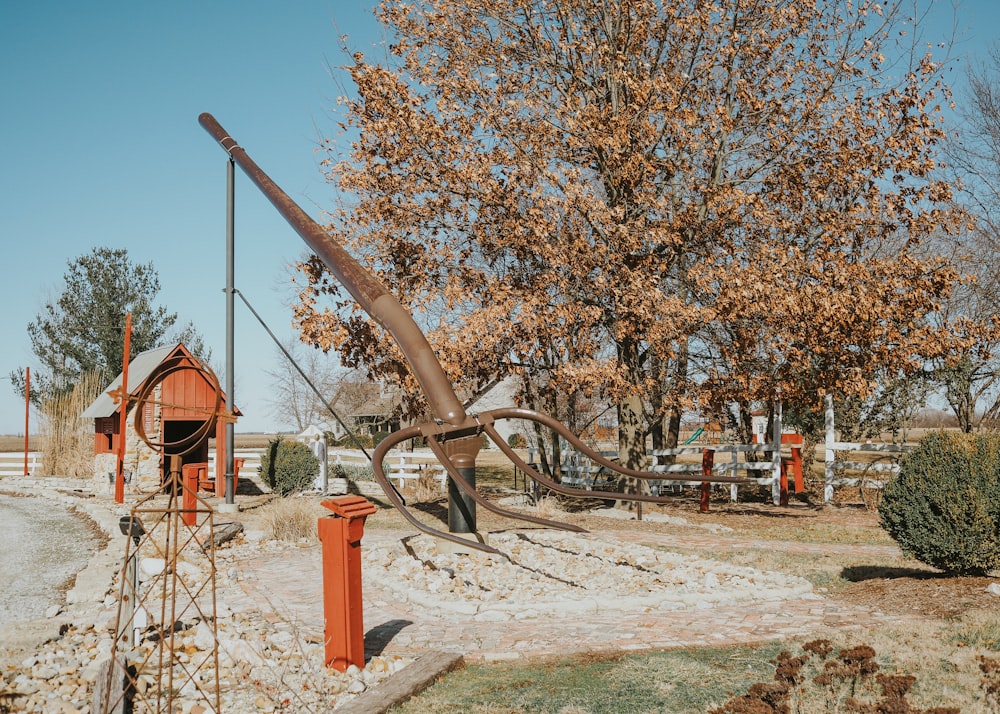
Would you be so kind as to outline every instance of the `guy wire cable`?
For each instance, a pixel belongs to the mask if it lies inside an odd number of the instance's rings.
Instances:
[[[234,288],[233,292],[238,295],[251,313],[257,320],[291,364],[298,372],[320,400],[371,463],[373,463],[373,458],[367,451],[354,431],[349,428],[305,373],[289,352],[284,347],[266,323],[249,302],[239,289]],[[405,505],[405,500],[396,488],[390,481],[390,485]]]

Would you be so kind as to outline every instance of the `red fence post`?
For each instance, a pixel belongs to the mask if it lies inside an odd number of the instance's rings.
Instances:
[[[791,469],[794,481],[794,489],[796,493],[801,493],[804,489],[804,485],[802,467],[801,447],[795,446],[791,446],[791,457],[781,457],[780,482],[780,498],[779,505],[788,505],[788,473]]]
[[[191,527],[196,524],[197,511],[197,493],[199,486],[200,465],[195,463],[182,465],[182,520],[185,525]]]
[[[802,465],[802,447],[792,446],[791,450],[795,492],[800,493],[804,491],[804,483]]]
[[[318,532],[322,547],[322,559],[325,629],[325,665],[343,672],[353,663],[362,669],[365,665],[363,611],[361,571],[361,543],[366,517],[376,511],[375,505],[360,496],[346,496],[320,502],[335,514],[318,519]]]
[[[714,450],[705,448],[702,453],[702,477],[711,477],[714,464]],[[711,483],[706,481],[701,483],[700,508],[700,512],[709,512]]]
[[[790,463],[790,459],[785,458],[781,458],[780,467],[780,477],[779,490],[780,496],[779,501],[779,505],[784,506],[788,506],[788,470]]]

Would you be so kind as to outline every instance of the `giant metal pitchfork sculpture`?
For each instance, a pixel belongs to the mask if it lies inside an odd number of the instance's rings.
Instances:
[[[582,532],[583,528],[501,508],[482,497],[475,487],[475,464],[484,434],[519,468],[536,482],[557,493],[575,497],[664,503],[667,499],[650,495],[584,490],[565,486],[546,477],[530,466],[508,445],[495,429],[494,421],[505,419],[528,420],[552,429],[582,453],[608,470],[639,480],[690,480],[688,477],[634,470],[611,461],[592,450],[562,424],[550,416],[524,408],[500,408],[473,415],[467,414],[425,336],[410,314],[376,277],[359,263],[331,236],[299,207],[249,156],[209,113],[202,113],[198,120],[262,192],[366,312],[390,333],[403,353],[430,407],[434,421],[405,428],[390,435],[379,444],[373,455],[373,473],[389,500],[413,526],[426,533],[461,545],[492,553],[500,552],[484,543],[471,541],[456,534],[475,532],[475,503],[499,515],[557,529]],[[416,437],[423,437],[449,475],[449,534],[425,525],[413,515],[387,478],[382,463],[390,448]],[[703,476],[698,480],[722,483],[742,483],[742,478]]]

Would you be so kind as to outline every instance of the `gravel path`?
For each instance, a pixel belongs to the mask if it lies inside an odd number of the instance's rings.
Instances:
[[[84,567],[97,549],[97,543],[85,522],[68,507],[47,498],[0,494],[0,580],[4,594],[0,601],[0,626],[41,618],[52,608],[62,603],[67,582]]]

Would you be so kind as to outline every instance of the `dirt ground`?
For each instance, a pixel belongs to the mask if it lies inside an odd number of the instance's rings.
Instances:
[[[951,619],[973,609],[995,608],[1000,600],[986,589],[998,579],[987,577],[961,577],[945,575],[925,566],[912,568],[865,568],[854,574],[857,579],[832,596],[837,598],[892,614],[920,614],[925,617],[937,619]],[[860,528],[879,529],[877,514],[862,507],[843,506],[817,509],[811,517],[817,523],[829,522],[842,524],[853,523]]]
[[[919,614],[926,618],[946,620],[957,617],[971,610],[996,608],[1000,600],[986,589],[999,579],[988,577],[958,577],[944,574],[917,563],[914,567],[864,567],[848,574],[849,584],[828,596],[891,614]],[[890,542],[879,524],[877,512],[867,509],[862,502],[843,498],[834,506],[818,507],[795,504],[792,516],[782,514],[783,509],[769,504],[745,503],[712,505],[712,521],[748,532],[768,532],[775,520],[793,518],[799,528],[821,529],[825,526],[856,529],[861,542],[873,541]]]
[[[692,489],[690,495],[669,506],[649,508],[694,521],[715,523],[749,536],[788,541],[798,540],[805,533],[814,533],[815,542],[865,543],[896,545],[879,524],[878,514],[870,493],[863,494],[856,489],[838,490],[832,505],[824,505],[818,480],[806,494],[790,496],[790,505],[784,508],[770,503],[769,493],[760,493],[744,502],[730,503],[721,495],[713,495],[709,514],[699,513],[697,495]],[[826,595],[890,614],[918,614],[927,619],[950,620],[973,610],[997,608],[1000,599],[986,589],[1000,579],[988,577],[961,577],[946,575],[916,561],[906,561],[906,567],[864,566],[847,570],[844,574],[849,582]],[[644,526],[632,521],[624,521],[622,527],[635,528]],[[581,508],[593,508],[592,502],[581,503]],[[589,526],[582,518],[579,525]]]
[[[985,577],[954,577],[938,573],[927,566],[909,568],[866,568],[854,574],[857,578],[831,596],[890,613],[920,613],[926,617],[945,619],[956,617],[970,610],[996,607],[1000,600],[986,588],[998,579]],[[859,497],[847,493],[838,495],[836,506],[826,507],[797,503],[795,508],[783,510],[768,503],[713,503],[711,513],[699,515],[700,519],[751,533],[765,533],[773,531],[776,524],[788,527],[821,529],[825,526],[857,528],[862,535],[861,541],[888,542],[878,523],[877,512],[867,509]],[[15,451],[24,448],[23,436],[0,436],[0,450]],[[676,515],[688,517],[697,510],[697,503],[678,501]],[[242,438],[243,445],[256,446],[258,441],[266,441],[266,434]],[[33,442],[29,448],[37,448]]]

